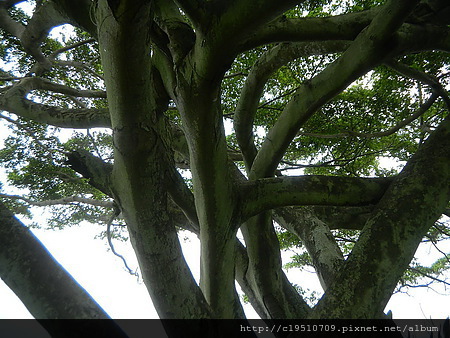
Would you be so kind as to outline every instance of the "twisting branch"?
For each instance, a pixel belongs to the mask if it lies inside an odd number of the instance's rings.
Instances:
[[[35,78],[25,78],[15,85],[9,88],[0,95],[0,109],[8,111],[27,119],[32,119],[39,122],[60,127],[80,128],[93,127],[110,127],[110,118],[108,109],[98,109],[92,108],[80,109],[62,108],[36,103],[26,98],[27,94],[31,91],[37,89],[45,89],[63,93],[69,95],[80,97],[104,97],[106,93],[99,91],[88,91],[73,89],[69,87],[52,83],[46,80]]]
[[[114,204],[114,209],[107,223],[107,231],[106,229],[107,235],[107,240],[113,254],[120,258],[121,258],[125,267],[131,275],[133,275],[139,278],[139,274],[136,272],[138,271],[133,271],[128,265],[126,259],[120,254],[116,251],[112,242],[111,235],[111,226],[114,219],[120,215],[120,209],[116,206],[118,205]]]
[[[239,101],[236,108],[234,116],[234,126],[238,143],[243,154],[247,167],[250,167],[257,152],[254,142],[253,127],[253,123],[256,112],[259,107],[260,99],[263,93],[265,84],[275,71],[289,62],[298,58],[305,56],[325,54],[341,51],[348,47],[348,42],[344,41],[331,41],[320,43],[311,42],[305,43],[284,43],[277,45],[262,55],[255,63],[249,73],[242,89]]]
[[[354,41],[338,59],[327,67],[319,74],[306,83],[294,94],[275,124],[269,132],[256,157],[252,166],[251,176],[258,177],[264,177],[271,176],[275,171],[287,148],[302,126],[317,110],[342,91],[350,84],[388,57],[390,50],[386,46],[392,36],[400,27],[403,21],[415,6],[415,1],[396,1],[389,2],[380,8],[377,14],[366,29],[362,31]],[[335,81],[329,81],[331,77]]]

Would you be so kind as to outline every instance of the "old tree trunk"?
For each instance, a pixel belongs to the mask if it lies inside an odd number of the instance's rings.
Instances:
[[[204,0],[100,1],[36,0],[33,14],[27,18],[13,6],[22,1],[0,2],[0,27],[5,42],[27,56],[20,70],[1,70],[0,109],[6,113],[1,117],[18,126],[33,122],[61,128],[109,128],[112,132],[113,160],[103,160],[85,147],[71,148],[64,172],[74,178],[84,177],[98,197],[78,199],[88,204],[96,199],[113,206],[125,221],[145,284],[161,319],[244,318],[242,305],[235,287],[236,280],[262,319],[293,318],[384,318],[383,310],[414,256],[417,247],[448,208],[450,196],[450,102],[446,89],[450,44],[450,7],[446,1],[386,1],[376,7],[363,0],[337,5],[330,1],[259,0],[208,1]],[[13,196],[1,194],[0,274],[36,318],[107,318],[97,304],[48,257],[37,253],[41,245],[30,239],[4,205],[14,211]],[[278,226],[304,245],[325,291],[316,306],[311,307],[289,281],[282,269]],[[198,286],[182,254],[177,232],[180,227],[196,233],[201,241],[201,274]],[[49,30],[67,22],[75,27],[79,39],[70,45],[50,44]],[[389,156],[408,162],[399,173],[384,174],[375,168],[376,156]],[[52,283],[55,290],[70,290],[70,312],[59,308],[55,297],[38,286]],[[354,231],[354,246],[346,253],[334,235],[341,231]],[[34,273],[48,258],[48,269],[58,269],[54,279]],[[188,186],[180,173],[181,166],[192,174],[192,186]],[[283,174],[289,165],[304,169],[300,175]],[[69,69],[84,75],[75,79],[62,75]],[[37,195],[20,201],[29,203],[47,199]],[[43,260],[33,260],[22,253],[35,252]],[[233,136],[225,132],[233,122]],[[87,191],[72,189],[72,193],[81,195]],[[354,99],[358,90],[365,94]]]

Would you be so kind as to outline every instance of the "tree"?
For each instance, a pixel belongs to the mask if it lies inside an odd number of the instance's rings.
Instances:
[[[243,308],[235,287],[236,280],[261,318],[384,318],[383,309],[399,282],[415,281],[421,273],[432,277],[449,267],[448,256],[428,270],[421,266],[409,267],[417,247],[425,237],[436,242],[449,236],[443,215],[449,215],[450,183],[450,127],[448,85],[450,7],[446,1],[275,1],[261,0],[203,1],[199,0],[149,1],[35,1],[31,17],[15,6],[22,1],[1,2],[2,55],[5,61],[17,59],[16,68],[1,70],[0,108],[17,133],[9,137],[1,154],[10,182],[29,191],[28,197],[2,194],[3,201],[14,212],[26,212],[26,205],[66,204],[64,223],[99,217],[107,207],[112,215],[126,224],[144,281],[161,318],[244,318]],[[307,251],[306,260],[315,268],[325,293],[313,308],[283,274],[279,244],[290,246],[300,242]],[[198,234],[201,244],[201,285],[197,285],[183,257],[177,234],[179,227]],[[378,161],[384,157],[406,162],[400,172],[383,170]],[[74,33],[63,40],[51,36],[52,29],[63,24],[72,24]],[[61,128],[88,129],[64,142],[54,135]],[[59,316],[36,309],[35,316]],[[93,132],[91,128],[107,128],[113,132]],[[288,172],[291,168],[302,169],[300,176]],[[65,288],[65,282],[54,281],[56,288]],[[180,174],[183,170],[191,175],[191,182]],[[84,317],[82,307],[72,316]],[[18,295],[22,286],[10,285]],[[244,241],[236,238],[240,229]],[[231,134],[224,131],[233,123]]]

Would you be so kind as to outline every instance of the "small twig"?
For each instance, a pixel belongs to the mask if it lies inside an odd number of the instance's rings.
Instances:
[[[75,43],[74,44],[63,47],[53,52],[50,56],[54,59],[57,55],[70,50],[86,44],[95,42],[96,40],[92,38],[90,39],[89,39]]]
[[[437,245],[433,240],[432,242],[431,242],[435,249],[444,256],[448,263],[449,261],[450,263],[450,258],[447,253],[443,252]]]
[[[377,132],[373,133],[364,133],[352,131],[345,131],[340,133],[334,134],[327,134],[305,133],[300,133],[300,135],[305,136],[320,138],[340,138],[351,137],[370,138],[390,136],[396,132],[421,116],[427,111],[436,100],[440,96],[436,93],[433,93],[430,97],[424,104],[420,106],[416,113],[405,119],[386,131]]]
[[[133,271],[128,265],[126,260],[123,256],[116,252],[116,251],[112,243],[111,234],[111,227],[112,223],[116,217],[118,217],[120,213],[120,209],[115,205],[113,212],[107,223],[107,231],[106,229],[108,243],[113,253],[113,254],[122,259],[123,262],[125,267],[131,275],[133,275],[139,278],[139,274],[136,272],[138,271]]]
[[[432,276],[423,272],[418,269],[410,267],[408,269],[412,271],[414,271],[418,273],[424,277],[428,278],[436,282],[442,283],[442,284],[450,286],[450,283],[446,282],[446,281]]]
[[[293,93],[298,90],[299,87],[294,87],[296,88],[291,89],[286,92],[269,100],[259,105],[258,109],[265,107],[271,103],[277,100],[287,96]]]

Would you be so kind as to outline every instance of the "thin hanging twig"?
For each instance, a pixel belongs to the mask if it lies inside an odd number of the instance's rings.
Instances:
[[[119,216],[120,212],[119,208],[116,206],[113,211],[107,223],[107,237],[108,243],[113,253],[113,254],[122,259],[123,262],[125,267],[131,275],[133,275],[139,278],[139,274],[135,271],[134,271],[129,267],[125,258],[115,250],[113,243],[112,245],[111,232],[111,227],[112,223],[117,216]]]

